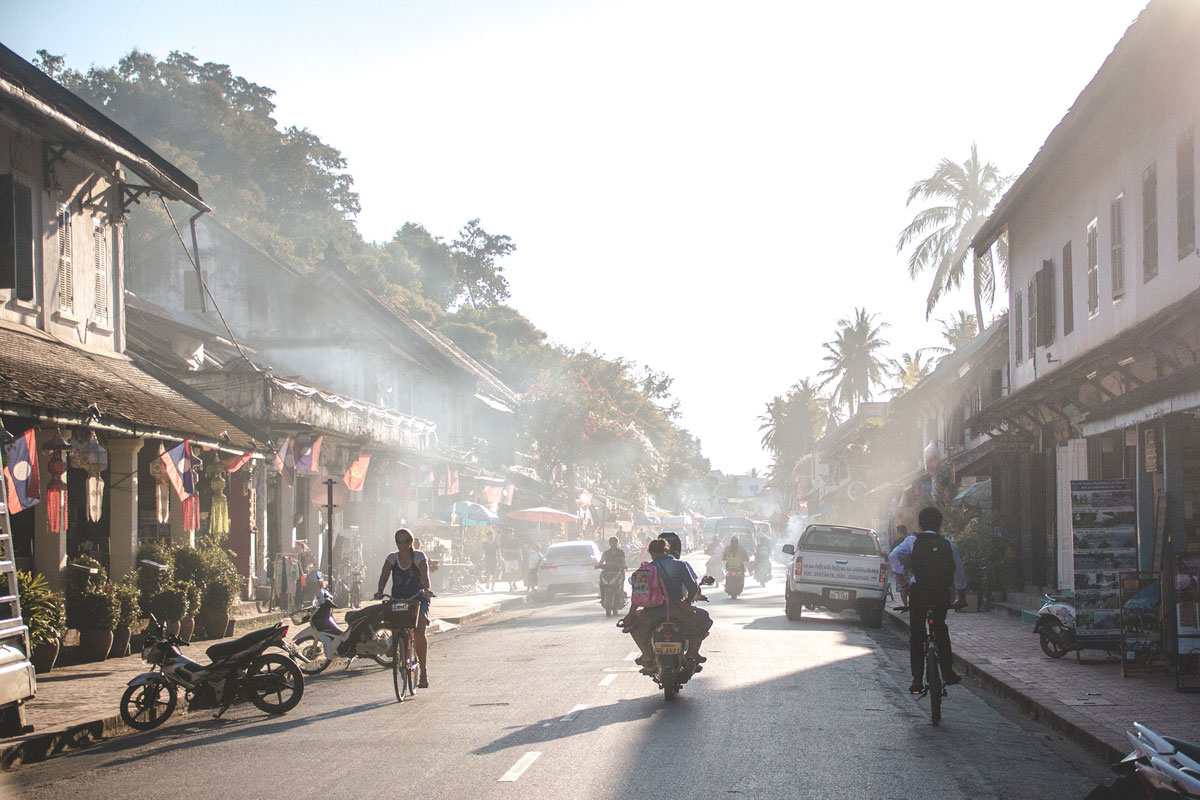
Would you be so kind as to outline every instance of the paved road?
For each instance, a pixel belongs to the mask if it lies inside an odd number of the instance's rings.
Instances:
[[[1108,775],[1105,764],[965,687],[952,687],[940,729],[929,725],[927,702],[908,698],[905,643],[891,630],[863,628],[852,616],[812,615],[795,624],[783,619],[779,578],[764,590],[755,586],[734,603],[716,590],[709,608],[716,621],[706,668],[670,704],[628,659],[635,647],[607,621],[595,600],[575,598],[550,606],[509,613],[488,624],[435,637],[431,689],[399,706],[393,698],[389,674],[372,665],[333,671],[310,681],[303,704],[283,718],[267,718],[250,707],[235,707],[220,721],[196,714],[157,731],[121,738],[1,777],[0,795],[50,800],[80,796],[138,799],[157,796],[298,797],[537,798],[745,797],[890,798],[1080,798]]]

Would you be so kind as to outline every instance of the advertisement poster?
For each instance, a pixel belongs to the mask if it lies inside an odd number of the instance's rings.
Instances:
[[[1120,575],[1121,630],[1121,658],[1123,676],[1138,670],[1143,671],[1162,664],[1164,659],[1163,635],[1162,592],[1159,572],[1125,572]]]
[[[1186,553],[1175,556],[1176,619],[1179,657],[1177,674],[1178,686],[1192,688],[1200,681],[1200,553]]]
[[[1074,547],[1075,601],[1077,616],[1077,639],[1080,650],[1117,646],[1122,637],[1120,583],[1120,573],[1138,569],[1136,519],[1133,482],[1129,480],[1105,480],[1101,481],[1071,481],[1072,520]]]

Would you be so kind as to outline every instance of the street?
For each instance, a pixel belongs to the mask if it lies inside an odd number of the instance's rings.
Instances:
[[[853,616],[806,612],[803,621],[789,624],[783,616],[779,565],[766,589],[753,585],[736,602],[710,589],[713,632],[705,647],[709,664],[668,704],[649,678],[636,673],[631,639],[617,631],[594,599],[580,595],[498,616],[493,621],[431,638],[431,688],[404,704],[394,702],[390,674],[367,661],[346,672],[340,665],[309,681],[303,702],[292,714],[269,719],[249,705],[238,705],[217,721],[207,712],[190,715],[149,733],[125,736],[3,776],[8,797],[75,798],[84,786],[89,796],[113,799],[203,794],[216,797],[357,796],[584,798],[721,796],[845,798],[1080,798],[1109,776],[1105,764],[1035,724],[1005,711],[966,685],[950,688],[940,729],[930,726],[927,703],[907,696],[907,644],[894,629],[867,629]]]

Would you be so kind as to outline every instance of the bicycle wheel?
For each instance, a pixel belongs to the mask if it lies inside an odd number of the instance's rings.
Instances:
[[[392,664],[394,691],[398,702],[403,702],[404,698],[402,686],[403,681],[402,672],[407,672],[404,662],[407,656],[407,639],[398,631],[393,631]]]
[[[406,661],[405,681],[408,696],[414,696],[418,678],[419,662],[416,656],[415,642],[413,629],[406,629],[404,638],[406,643],[407,654]]]
[[[926,651],[926,685],[931,704],[931,716],[933,725],[938,727],[941,717],[941,703],[943,692],[943,685],[936,647],[931,645]]]

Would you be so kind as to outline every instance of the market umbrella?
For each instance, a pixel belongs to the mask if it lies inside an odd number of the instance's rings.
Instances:
[[[678,526],[689,526],[693,524],[693,519],[690,515],[684,514],[685,515],[670,516],[662,518],[661,524],[664,526],[669,526],[673,527]]]
[[[531,508],[506,512],[505,516],[509,519],[526,522],[543,523],[558,523],[577,522],[579,517],[570,513],[547,507],[535,507]]]
[[[484,506],[474,502],[461,501],[455,503],[452,507],[442,512],[439,516],[444,520],[450,520],[452,513],[457,513],[459,524],[465,526],[477,526],[481,527],[499,523],[499,517]]]

